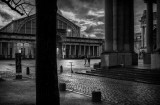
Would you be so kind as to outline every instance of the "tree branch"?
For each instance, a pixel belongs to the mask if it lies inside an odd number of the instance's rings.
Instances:
[[[21,12],[16,9],[17,8],[12,7],[12,5],[10,3],[11,0],[5,1],[7,0],[0,0],[5,3],[13,10],[20,14],[20,15],[24,15],[25,14]]]
[[[29,9],[25,6],[31,7],[31,6],[35,7],[33,6],[37,6],[28,1],[22,0],[0,0],[5,3],[14,11],[15,11],[21,15],[27,14],[25,15],[29,16],[29,15],[33,9],[33,8],[28,12],[25,10]]]

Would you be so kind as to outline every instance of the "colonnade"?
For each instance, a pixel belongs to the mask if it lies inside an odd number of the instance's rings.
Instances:
[[[0,59],[8,59],[6,58],[10,59],[15,58],[15,53],[20,52],[21,52],[23,58],[35,58],[35,44],[31,43],[16,42],[0,42]]]
[[[113,66],[116,66],[121,64],[128,65],[138,64],[138,58],[137,54],[134,53],[134,8],[133,4],[134,4],[133,0],[105,0],[105,45],[104,52],[102,52],[101,60],[101,64],[102,68],[109,68]]]
[[[103,48],[99,45],[93,44],[90,45],[86,44],[74,44],[76,43],[72,44],[65,44],[65,42],[62,46],[62,51],[60,51],[62,56],[62,58],[80,58],[84,56],[93,57],[93,58],[100,57],[100,55],[102,51],[101,49]]]

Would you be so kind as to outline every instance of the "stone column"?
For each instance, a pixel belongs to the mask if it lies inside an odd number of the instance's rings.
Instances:
[[[0,55],[2,55],[2,42],[0,42]]]
[[[6,58],[10,58],[10,50],[11,46],[10,42],[6,42],[8,43],[8,55],[7,53],[8,57]]]
[[[158,50],[159,48],[160,50],[160,0],[157,0],[157,37],[156,35],[157,39],[156,37],[157,46],[156,44]]]
[[[67,55],[66,50],[66,43],[65,46],[65,50],[64,55],[65,53],[64,58],[66,58],[66,53]]]
[[[89,44],[88,49],[89,47],[88,55],[91,56],[91,46]]]
[[[117,48],[118,52],[123,52],[124,50],[124,33],[125,35],[124,30],[124,10],[125,12],[124,7],[124,0],[117,0]]]
[[[117,0],[113,0],[113,31],[114,29],[113,34],[113,50],[116,51],[117,51],[117,10],[118,12],[117,7]]]
[[[151,53],[153,51],[153,47],[152,43],[153,39],[153,5],[152,0],[147,0],[147,15],[146,13],[147,17],[147,22],[146,20],[147,24],[146,22],[147,26],[147,53]]]
[[[112,52],[113,50],[113,1],[111,0],[105,0],[105,52]]]
[[[93,57],[94,55],[94,45],[93,47]]]
[[[69,49],[69,57],[71,54],[71,45],[68,46],[70,46]]]
[[[144,64],[151,64],[151,54],[153,50],[153,1],[151,0],[145,0],[145,1],[147,5],[147,12],[146,17],[147,15],[146,23],[147,26],[146,29],[147,27],[146,32],[147,48],[147,52],[148,53],[144,54],[143,58]]]
[[[138,65],[138,54],[134,52],[134,0],[126,0],[128,1],[129,15],[129,29],[128,27],[129,31],[129,51],[132,55],[131,59],[133,59],[131,61],[131,65]],[[126,59],[128,59],[127,57]]]
[[[76,56],[76,48],[77,48],[75,44],[75,49],[74,53],[75,51],[74,55]]]
[[[151,55],[151,68],[154,69],[160,70],[160,1],[158,0],[157,1],[157,29],[156,42],[156,52],[152,54]]]
[[[81,45],[79,45],[79,56],[81,56]]]
[[[99,46],[97,46],[97,56],[99,56]]]
[[[130,41],[129,43],[130,38],[129,40],[130,35],[134,35],[130,32],[131,27],[130,29],[132,22],[131,24],[131,19],[129,18],[133,18],[129,15],[132,15],[129,13],[133,11],[130,10],[130,3],[129,5],[130,1],[129,3],[130,0],[126,0],[124,4],[124,9],[123,7],[124,11],[124,52],[128,52],[126,53],[130,52]]]
[[[84,44],[84,56],[86,53],[86,46]]]

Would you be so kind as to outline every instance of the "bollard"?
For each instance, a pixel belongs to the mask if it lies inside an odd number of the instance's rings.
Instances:
[[[66,84],[64,83],[59,83],[59,90],[62,91],[66,91]]]
[[[101,92],[99,91],[93,91],[92,94],[92,102],[101,102]]]
[[[30,75],[30,70],[28,66],[26,69],[26,74],[29,75]]]
[[[61,64],[60,69],[60,73],[63,73],[63,66]]]

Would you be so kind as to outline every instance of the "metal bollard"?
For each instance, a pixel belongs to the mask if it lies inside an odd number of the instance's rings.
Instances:
[[[64,83],[59,83],[59,90],[62,91],[66,91],[66,84]]]
[[[99,91],[93,91],[92,94],[92,102],[101,102],[101,92]]]
[[[60,69],[60,73],[63,73],[63,66],[61,64]]]
[[[29,75],[30,75],[30,70],[28,66],[26,69],[26,74]]]

